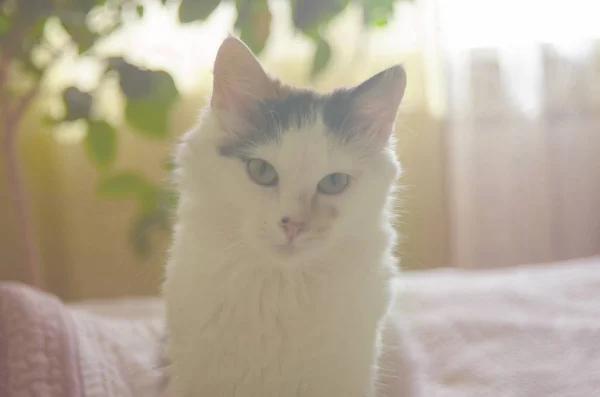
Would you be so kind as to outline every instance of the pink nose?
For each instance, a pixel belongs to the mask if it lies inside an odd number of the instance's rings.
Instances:
[[[286,236],[290,242],[292,241],[300,234],[305,230],[306,226],[305,222],[299,222],[290,220],[290,219],[286,217],[281,220],[281,226]]]

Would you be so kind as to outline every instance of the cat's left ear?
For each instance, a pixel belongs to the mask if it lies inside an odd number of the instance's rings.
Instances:
[[[366,138],[382,143],[388,141],[392,133],[399,107],[404,96],[406,85],[406,74],[403,66],[395,65],[375,75],[349,91],[350,99],[347,126],[361,134],[367,134]]]

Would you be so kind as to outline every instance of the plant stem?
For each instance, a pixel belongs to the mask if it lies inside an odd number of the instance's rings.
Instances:
[[[31,217],[29,213],[29,204],[26,196],[25,191],[22,173],[18,158],[18,147],[17,142],[18,122],[8,117],[5,113],[4,118],[5,142],[5,157],[8,181],[10,191],[21,231],[21,236],[24,242],[26,250],[26,260],[25,267],[30,284],[38,288],[43,289],[43,283],[41,273],[41,261],[39,249],[36,236],[33,230]]]
[[[23,178],[18,156],[18,141],[17,136],[21,120],[27,108],[38,93],[40,82],[36,82],[33,88],[14,107],[8,91],[8,69],[11,59],[11,52],[9,48],[5,48],[0,59],[0,100],[5,138],[4,155],[6,165],[9,189],[21,230],[21,234],[26,250],[26,260],[25,267],[30,284],[40,289],[44,288],[41,271],[41,257],[29,210],[29,203],[26,196]]]

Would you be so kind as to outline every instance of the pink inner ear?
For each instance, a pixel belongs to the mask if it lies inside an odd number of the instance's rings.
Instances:
[[[213,87],[213,93],[211,101],[211,107],[219,109],[233,111],[243,111],[258,105],[260,103],[261,99],[243,90],[241,86],[236,86],[236,83],[225,81],[221,82],[215,81]]]
[[[353,118],[357,126],[362,129],[373,138],[386,140],[390,137],[396,117],[397,109],[392,103],[383,103],[377,100],[361,106],[357,103],[355,116]]]
[[[353,99],[352,111],[354,115],[350,115],[356,126],[360,128],[372,138],[386,140],[390,137],[396,118],[399,106],[404,94],[405,84],[405,76],[404,71],[400,66],[396,66],[374,76],[360,85]]]
[[[231,98],[228,98],[228,94],[227,91],[222,89],[220,85],[215,83],[213,86],[213,90],[211,100],[211,106],[214,108],[222,109],[226,110],[230,110],[230,105],[227,105],[232,102]]]
[[[395,117],[396,112],[387,105],[376,102],[370,104],[363,107],[358,111],[359,117],[367,119],[372,123],[389,122]]]

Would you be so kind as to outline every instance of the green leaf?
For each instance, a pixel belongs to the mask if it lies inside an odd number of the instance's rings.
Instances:
[[[77,87],[68,87],[63,93],[63,99],[66,109],[65,121],[70,121],[89,118],[91,110],[93,99],[90,93],[80,91]]]
[[[135,253],[144,259],[149,259],[151,252],[150,232],[153,226],[154,219],[146,215],[142,215],[135,220],[131,229],[129,239]]]
[[[152,253],[152,233],[159,231],[166,232],[170,231],[170,224],[168,214],[164,211],[160,211],[153,214],[140,214],[134,222],[129,235],[129,240],[135,252],[144,259],[148,259]]]
[[[175,190],[165,189],[161,189],[158,194],[157,199],[158,205],[157,207],[162,210],[169,211],[174,210],[177,206],[179,197]]]
[[[98,38],[98,35],[90,30],[86,24],[85,15],[84,13],[68,13],[69,18],[62,18],[61,21],[65,29],[78,48],[78,53],[81,54],[90,49],[94,44]]]
[[[54,12],[55,8],[51,1],[43,0],[18,0],[14,1],[7,1],[10,10],[12,8],[16,5],[16,11],[14,16],[19,19],[18,24],[25,23],[33,21],[39,17]]]
[[[171,172],[175,170],[176,166],[175,160],[173,157],[169,157],[164,161],[163,165],[163,169],[168,172]]]
[[[350,0],[303,0],[294,2],[292,12],[292,18],[295,27],[312,37],[314,36],[314,32],[319,32],[325,25],[346,8]]]
[[[315,77],[317,75],[326,67],[331,57],[331,48],[328,42],[321,38],[317,41],[317,45],[315,55],[313,61],[311,72],[311,77]]]
[[[144,260],[150,259],[152,253],[152,249],[151,244],[149,233],[144,230],[142,225],[134,224],[134,225],[130,234],[130,242],[135,252],[138,256]]]
[[[179,9],[179,19],[181,23],[188,23],[193,22],[197,20],[203,20],[207,18],[218,6],[222,0],[182,0]]]
[[[139,198],[139,203],[141,212],[145,214],[150,214],[154,213],[159,209],[160,205],[160,193],[158,188],[154,186],[150,186],[141,194]]]
[[[126,171],[114,175],[101,181],[97,188],[97,196],[102,199],[123,200],[134,200],[138,203],[140,215],[149,216],[166,211],[169,197],[166,194],[166,192],[134,172]]]
[[[121,58],[111,58],[108,62],[111,69],[116,70],[120,77],[120,86],[127,99],[125,107],[125,117],[128,123],[147,138],[154,139],[166,139],[169,135],[169,116],[172,108],[179,96],[174,80],[166,71],[153,71],[140,68],[127,62]]]
[[[178,92],[172,78],[168,73],[161,71],[153,71],[148,75],[150,78],[150,92],[142,99],[130,99],[127,103],[125,109],[125,115],[127,122],[139,132],[148,138],[155,139],[166,139],[169,135],[169,116],[172,107],[178,97]]]
[[[104,5],[106,2],[106,0],[71,0],[64,6],[70,7],[73,11],[77,11],[86,14],[90,11],[95,7]]]
[[[151,71],[151,91],[148,96],[162,105],[170,106],[179,98],[179,94],[174,81],[170,74],[164,71]]]
[[[121,58],[111,58],[109,61],[109,67],[117,71],[120,79],[119,83],[123,92],[128,99],[137,99],[142,98],[147,95],[152,91],[152,72],[148,70],[140,68],[127,62]]]
[[[135,172],[124,171],[107,178],[101,181],[97,188],[97,195],[103,199],[133,199],[142,200],[145,195],[150,191],[155,190],[155,187],[147,180]]]
[[[144,69],[129,63],[121,58],[111,58],[108,60],[109,68],[118,72],[120,79],[120,86],[123,92],[128,99],[143,99],[149,97],[164,104],[168,104],[173,102],[177,99],[179,95],[173,79],[170,74],[164,71],[156,71]]]
[[[266,0],[254,1],[237,0],[236,5],[238,12],[235,28],[240,30],[240,39],[256,54],[260,53],[264,48],[267,40],[270,34],[272,15]]]
[[[364,25],[368,27],[383,27],[387,25],[391,16],[393,15],[394,10],[395,0],[362,0],[363,20]]]
[[[163,140],[169,136],[169,109],[162,107],[159,103],[149,100],[139,100],[137,101],[128,101],[125,107],[125,117],[128,123],[138,132],[147,138]]]
[[[1,13],[0,14],[0,37],[4,36],[6,34],[10,31],[13,20],[7,15],[3,12]]]
[[[84,142],[87,154],[96,167],[103,170],[108,168],[113,165],[116,158],[117,150],[117,134],[114,128],[104,121],[91,120],[88,124],[88,131]]]
[[[136,11],[138,15],[140,18],[143,17],[144,13],[144,6],[142,5],[137,5],[136,7]]]

